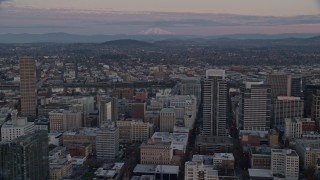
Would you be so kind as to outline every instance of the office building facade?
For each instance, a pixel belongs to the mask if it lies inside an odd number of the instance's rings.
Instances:
[[[226,129],[227,121],[227,83],[225,79],[225,71],[217,69],[211,69],[206,71],[206,77],[204,81],[203,88],[203,128],[201,134],[208,136],[225,136],[229,134]]]
[[[239,116],[240,128],[242,130],[268,131],[270,129],[271,117],[271,90],[270,86],[263,84],[263,82],[246,82],[241,88],[241,98],[239,106],[240,110]]]
[[[24,116],[36,116],[37,99],[36,88],[36,63],[33,57],[20,57],[20,85],[21,105],[21,114]]]

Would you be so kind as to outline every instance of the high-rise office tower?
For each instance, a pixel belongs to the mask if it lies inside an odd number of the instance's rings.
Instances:
[[[246,82],[241,88],[240,112],[239,115],[240,115],[239,119],[240,123],[240,129],[247,130],[254,130],[258,131],[263,130],[270,130],[271,110],[271,90],[269,85],[266,85],[261,82]]]
[[[227,108],[227,83],[225,79],[225,71],[217,69],[211,69],[206,71],[206,77],[204,81],[203,88],[203,127],[202,134],[208,136],[225,136],[228,134],[226,129],[227,119],[227,114],[226,116]]]
[[[319,131],[320,127],[320,94],[314,94],[312,100],[311,113],[311,117],[314,121],[315,119],[316,125],[316,127]]]
[[[300,99],[300,97],[280,96],[278,96],[276,100],[274,100],[272,104],[272,108],[273,112],[272,113],[272,117],[273,125],[276,126],[283,126],[285,123],[285,118],[302,117],[303,117],[304,109],[304,101]]]
[[[102,98],[99,103],[99,127],[103,126],[102,125],[111,121],[115,121],[118,120],[118,102],[117,98]]]
[[[302,80],[301,76],[292,76],[291,81],[291,96],[297,97],[301,97],[302,93],[301,95],[302,89]]]
[[[276,100],[277,96],[291,96],[291,75],[281,72],[273,72],[267,76],[266,80],[266,84],[271,86],[271,98]]]
[[[21,114],[24,116],[36,116],[37,97],[36,94],[36,66],[34,58],[30,57],[20,57],[20,84],[21,104]]]
[[[38,131],[38,132],[19,137],[11,141],[0,142],[0,179],[5,180],[20,179],[41,180],[48,179],[48,170],[49,165],[48,158],[48,137],[47,133],[42,131]]]

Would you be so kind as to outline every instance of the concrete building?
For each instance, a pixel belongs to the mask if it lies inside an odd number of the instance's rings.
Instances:
[[[27,135],[21,136],[11,141],[0,142],[0,179],[6,180],[19,179],[33,179],[37,180],[48,179],[49,170],[48,168],[49,164],[48,159],[48,141],[47,132],[43,131],[32,133]]]
[[[174,107],[175,111],[176,120],[179,121],[183,122],[183,126],[189,129],[192,129],[194,125],[197,113],[197,101],[195,96],[193,95],[173,95],[175,96],[171,96],[169,100],[170,102],[170,107]]]
[[[33,133],[35,131],[35,127],[33,122],[27,122],[27,118],[25,117],[17,117],[17,111],[13,111],[12,116],[12,120],[4,123],[1,128],[1,141],[9,141],[21,136]]]
[[[304,169],[313,168],[317,168],[315,169],[320,170],[320,144],[319,139],[314,140],[302,139],[298,139],[294,142],[296,142],[295,149],[298,154],[299,154],[300,160],[300,166]]]
[[[163,108],[160,112],[160,131],[163,132],[173,132],[174,126],[176,121],[175,110],[174,108]]]
[[[99,128],[88,128],[84,127],[86,128],[79,128],[68,131],[63,133],[63,138],[62,136],[63,141],[63,145],[68,148],[73,146],[74,145],[85,145],[90,144],[92,147],[93,153],[96,153],[96,142],[97,130],[98,132]]]
[[[173,152],[173,156],[182,157],[183,157],[187,150],[187,147],[189,135],[186,133],[177,133],[159,132],[155,132],[148,143],[152,144],[161,143],[171,143],[171,147]]]
[[[121,163],[117,162],[119,163],[109,164],[105,164],[101,167],[97,169],[94,173],[95,177],[95,179],[105,179],[109,180],[110,179],[115,180],[119,180],[123,179],[124,170],[125,168],[124,163]]]
[[[320,94],[314,94],[312,97],[311,115],[311,117],[316,123],[316,127],[318,131],[320,128]]]
[[[109,125],[104,125],[106,126],[99,129],[101,130],[97,131],[96,142],[96,149],[97,159],[106,160],[115,160],[118,155],[119,151],[119,129],[113,125],[107,126]]]
[[[271,86],[271,97],[272,99],[276,99],[279,96],[291,96],[291,75],[289,75],[283,72],[273,72],[269,74],[268,74],[266,78],[266,84]]]
[[[197,101],[197,105],[199,106],[201,101],[201,84],[199,79],[191,77],[187,77],[182,79],[181,78],[181,83],[179,85],[179,90],[181,95],[194,95],[196,97]]]
[[[217,69],[211,69],[206,71],[206,77],[204,81],[203,88],[203,124],[202,135],[209,136],[227,136],[228,132],[226,128],[227,126],[227,83],[225,79],[225,71]]]
[[[69,155],[65,147],[57,146],[59,147],[57,147],[49,152],[49,179],[52,180],[60,180],[72,174],[72,160],[70,154]]]
[[[49,112],[50,130],[50,132],[54,132],[57,131],[59,132],[71,130],[71,129],[83,127],[83,113],[82,111],[72,110],[57,110]]]
[[[117,121],[118,119],[118,102],[117,98],[101,98],[98,103],[99,111],[99,121],[98,123],[99,127],[102,127],[102,125],[107,123],[110,121]]]
[[[240,110],[239,115],[240,115],[239,120],[239,125],[241,130],[267,131],[270,129],[271,117],[271,100],[270,96],[271,91],[270,86],[262,84],[264,82],[246,82],[241,88],[241,98],[239,106]]]
[[[297,97],[301,97],[302,95],[302,77],[300,76],[292,76],[291,79],[291,96]]]
[[[36,116],[37,101],[36,82],[36,63],[34,58],[32,57],[20,57],[20,85],[21,105],[21,114],[24,116]]]
[[[142,143],[140,147],[140,163],[143,164],[153,164],[168,165],[172,164],[173,150],[171,147],[171,143],[167,142],[163,142],[165,143]]]
[[[155,128],[156,127],[159,127],[160,122],[159,121],[160,111],[146,111],[144,117],[144,122],[148,122],[153,124]]]
[[[154,127],[153,124],[149,123],[146,123],[141,120],[131,119],[128,119],[124,120],[118,120],[116,123],[116,125],[119,129],[119,139],[120,143],[124,143],[141,142],[146,141],[152,136],[154,131]]]
[[[286,118],[285,121],[285,132],[284,137],[288,139],[301,138],[303,132],[302,131],[302,121],[301,123],[300,118]]]
[[[213,155],[215,156],[199,155],[193,155],[192,161],[189,161],[185,163],[185,175],[184,179],[187,180],[203,180],[201,179],[208,180],[217,180],[223,177],[219,177],[219,170],[233,170],[234,168],[234,158],[232,154],[226,153],[217,153]]]
[[[304,101],[300,99],[300,97],[279,96],[278,96],[276,100],[273,101],[272,108],[273,111],[272,114],[273,127],[282,126],[285,124],[284,120],[286,119],[284,118],[303,117],[304,111]]]
[[[252,147],[249,147],[249,152],[250,162],[251,168],[256,169],[270,169],[271,167],[271,147],[267,146],[256,146]]]
[[[119,99],[124,99],[122,98],[128,99],[132,99],[134,95],[134,89],[128,88],[115,88],[117,89],[113,89],[112,93],[112,97]]]
[[[306,137],[311,138],[315,137],[318,135],[314,132],[315,128],[315,121],[312,121],[311,118],[301,118],[298,117],[294,118],[286,118],[285,120],[285,124],[284,133],[285,131],[284,137],[289,139]]]
[[[164,165],[146,164],[137,164],[133,171],[134,175],[137,176],[149,176],[151,175],[155,176],[155,179],[161,179],[161,177],[165,180],[178,180],[179,176],[179,166],[168,165]],[[145,179],[141,179],[144,180],[153,180],[152,179]]]
[[[295,150],[287,149],[272,149],[271,152],[271,169],[272,173],[275,177],[288,179],[289,180],[298,180],[299,178],[299,157]]]
[[[204,154],[221,153],[228,152],[226,153],[232,152],[233,148],[233,145],[232,138],[228,137],[210,136],[197,136],[196,139],[196,149],[200,154]]]

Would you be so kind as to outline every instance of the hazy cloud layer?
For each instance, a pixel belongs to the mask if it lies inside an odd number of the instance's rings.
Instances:
[[[109,12],[88,10],[78,11],[66,9],[43,9],[21,8],[8,7],[2,9],[0,21],[0,33],[36,33],[63,32],[85,34],[117,34],[121,33],[128,34],[136,34],[147,29],[156,27],[178,34],[192,34],[211,35],[227,33],[264,33],[305,32],[320,32],[320,15],[313,15],[286,17],[260,16],[237,15],[229,14],[189,13],[172,13],[150,12],[138,12],[134,13],[130,12],[108,11]]]

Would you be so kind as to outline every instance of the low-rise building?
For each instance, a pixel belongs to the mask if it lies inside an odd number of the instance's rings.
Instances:
[[[141,120],[132,119],[128,119],[126,120],[120,120],[116,122],[117,126],[119,129],[119,141],[122,143],[141,142],[148,140],[151,136],[153,134],[154,130],[153,124],[150,123],[146,123]]]
[[[33,122],[28,122],[26,117],[17,117],[16,111],[14,111],[12,115],[12,120],[6,122],[2,125],[1,130],[1,140],[4,141],[9,141],[21,136],[33,133],[35,131],[35,127]]]
[[[267,146],[259,146],[255,147],[249,147],[249,152],[250,162],[251,168],[256,169],[270,169],[271,163],[271,148]]]
[[[271,152],[271,169],[273,176],[280,178],[284,178],[290,180],[298,180],[299,178],[299,157],[295,150],[287,149],[272,149]]]
[[[320,169],[320,143],[318,139],[314,140],[301,139],[297,139],[296,141],[295,148],[296,152],[299,154],[300,160],[300,166],[304,169],[313,168]]]
[[[60,180],[72,174],[72,162],[70,154],[67,152],[65,147],[57,146],[59,147],[57,147],[49,152],[49,176],[50,180]]]
[[[94,172],[95,178],[96,179],[101,179],[106,180],[104,179],[111,180],[121,180],[123,175],[124,165],[124,163],[115,163],[113,164],[105,164],[100,168],[99,168]]]
[[[196,151],[201,154],[205,154],[222,153],[226,152],[228,153],[232,152],[233,149],[233,145],[232,138],[228,137],[214,136],[198,136],[196,139]]]
[[[75,144],[79,144],[83,145],[90,144],[92,145],[93,152],[96,153],[96,141],[97,131],[100,129],[98,128],[79,128],[63,133],[63,145],[68,148],[68,147],[73,145]]]

